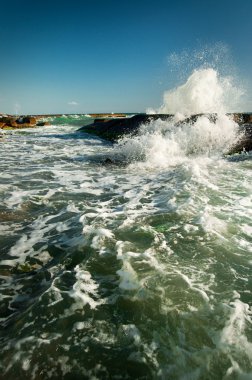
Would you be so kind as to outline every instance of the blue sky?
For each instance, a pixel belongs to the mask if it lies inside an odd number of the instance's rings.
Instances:
[[[14,0],[2,0],[0,9],[1,17],[0,40],[0,112],[25,114],[34,113],[143,112],[148,107],[158,107],[162,102],[163,91],[180,84],[184,75],[198,65],[189,56],[202,49],[224,52],[223,61],[220,65],[223,72],[232,73],[247,87],[247,111],[252,111],[252,31],[251,24],[252,0],[178,0],[174,1],[162,0],[76,0],[69,1],[47,0],[42,1]],[[171,56],[181,57],[178,67],[171,66]]]

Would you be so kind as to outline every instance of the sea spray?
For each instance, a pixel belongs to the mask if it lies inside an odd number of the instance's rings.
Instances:
[[[168,71],[167,70],[168,76],[166,80],[169,89],[163,93],[166,94],[171,89],[177,88],[187,82],[193,73],[204,72],[208,70],[213,70],[216,74],[217,80],[221,82],[221,86],[224,91],[222,100],[225,107],[225,112],[244,112],[245,110],[250,111],[247,107],[247,100],[245,97],[247,90],[246,83],[238,71],[230,47],[221,41],[213,44],[202,44],[198,43],[194,49],[185,49],[181,51],[172,53],[167,57]],[[207,94],[203,94],[204,98]],[[165,105],[165,100],[163,104]]]
[[[148,167],[164,167],[177,164],[189,157],[192,158],[199,155],[207,156],[222,155],[228,152],[238,138],[238,126],[227,115],[221,115],[217,117],[215,122],[211,121],[207,116],[200,116],[195,123],[182,123],[178,125],[174,124],[173,121],[163,121],[161,120],[153,121],[148,124],[142,125],[137,136],[131,137],[125,137],[120,140],[114,150],[115,157],[122,158],[129,162],[142,160]]]
[[[121,155],[130,161],[135,160],[144,160],[151,166],[165,166],[179,162],[182,158],[193,154],[208,155],[221,155],[228,152],[238,139],[238,125],[226,113],[228,109],[227,100],[232,99],[235,103],[241,91],[232,84],[231,78],[225,77],[220,77],[217,71],[211,68],[195,70],[190,76],[184,84],[176,88],[165,92],[163,105],[156,110],[148,110],[149,113],[155,113],[174,114],[174,117],[166,120],[155,120],[141,126],[138,135],[133,137],[124,136],[115,149],[115,155]],[[204,114],[197,117],[185,120],[188,117],[197,114]]]
[[[217,73],[214,69],[208,68],[210,69],[201,69],[193,72],[184,84],[174,89],[166,91],[163,96],[163,103],[161,107],[156,110],[149,109],[147,113],[161,113],[174,114],[179,113],[185,116],[201,113],[212,113],[214,112],[221,113],[225,112],[224,98],[225,90],[225,86],[230,87],[228,81],[226,80],[221,83],[218,77]]]
[[[233,107],[235,106],[240,95],[240,91],[233,85],[231,77],[220,77],[217,71],[211,68],[203,69],[196,70],[191,74],[186,83],[174,89],[165,92],[163,98],[163,104],[157,111],[157,113],[170,113],[175,114],[179,112],[187,116],[200,113],[215,113],[222,114],[228,112],[234,111]]]

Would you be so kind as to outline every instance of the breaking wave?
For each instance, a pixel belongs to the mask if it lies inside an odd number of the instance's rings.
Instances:
[[[190,76],[185,83],[178,87],[165,92],[163,105],[159,108],[155,110],[148,110],[149,113],[166,114],[172,115],[166,120],[157,119],[141,126],[137,136],[127,136],[122,138],[115,149],[115,155],[123,157],[127,160],[143,160],[149,166],[165,166],[179,162],[189,155],[221,155],[227,153],[230,148],[236,142],[239,137],[238,132],[238,125],[231,117],[227,115],[227,111],[234,106],[238,101],[242,93],[241,90],[233,85],[231,77],[221,77],[215,69],[211,68],[195,70]],[[198,115],[195,117],[189,117],[192,115]],[[231,104],[230,99],[232,99],[233,106]]]

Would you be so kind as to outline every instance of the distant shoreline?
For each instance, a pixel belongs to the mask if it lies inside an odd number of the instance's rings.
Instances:
[[[123,113],[101,113],[79,114],[41,114],[19,115],[12,115],[0,113],[0,129],[13,129],[30,128],[34,128],[38,126],[46,126],[50,125],[50,121],[44,119],[67,117],[74,115],[80,115],[80,116],[84,115],[91,118],[95,119],[100,118],[106,119],[115,118],[124,118],[131,114]]]
[[[34,127],[49,126],[50,124],[50,119],[53,118],[69,117],[74,115],[79,116],[84,116],[89,117],[92,119],[98,119],[99,123],[103,118],[106,122],[111,119],[121,119],[128,118],[134,115],[141,115],[145,117],[153,117],[145,113],[93,113],[87,114],[80,113],[58,114],[41,114],[19,115],[12,115],[0,113],[0,130],[9,129],[36,128]],[[252,124],[252,112],[245,112],[243,113],[227,113],[228,116],[231,116],[234,121],[240,125],[245,124]],[[174,115],[159,114],[162,118],[174,116]],[[191,115],[188,119],[192,119],[200,115],[204,115],[203,113],[198,115]],[[205,113],[206,116],[217,115],[216,113]],[[155,116],[158,117],[158,115]]]

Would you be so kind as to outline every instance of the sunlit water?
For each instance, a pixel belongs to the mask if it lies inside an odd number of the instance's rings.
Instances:
[[[0,284],[1,290],[0,379],[22,379],[252,379],[252,373],[252,155],[224,157],[225,150],[237,137],[237,127],[234,123],[222,115],[213,124],[203,117],[192,126],[187,124],[177,128],[170,122],[157,121],[142,128],[138,137],[124,139],[115,146],[77,131],[77,127],[60,120],[60,125],[29,130],[7,132],[1,144],[1,170],[0,241],[1,247]],[[87,118],[83,116],[79,124],[88,123]],[[106,157],[115,163],[106,165]]]

